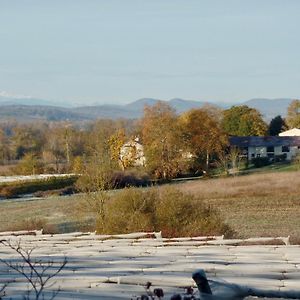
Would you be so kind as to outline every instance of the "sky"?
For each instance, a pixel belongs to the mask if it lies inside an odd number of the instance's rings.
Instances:
[[[0,94],[13,95],[22,95],[74,104],[122,104],[146,97],[162,99],[180,98],[216,102],[236,102],[260,97],[271,98],[290,97],[299,99],[300,75],[300,0],[118,0],[0,0]]]

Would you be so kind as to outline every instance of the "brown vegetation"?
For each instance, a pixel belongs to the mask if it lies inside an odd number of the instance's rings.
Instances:
[[[72,189],[74,184],[78,178],[77,176],[68,176],[64,177],[53,177],[45,179],[39,179],[27,181],[22,181],[22,180],[14,182],[6,183],[0,183],[0,197],[11,198],[18,197],[19,195],[28,194],[34,193],[38,191],[46,191],[55,190],[59,193],[62,192],[63,194],[63,189],[69,188]]]
[[[234,233],[229,226],[224,223],[216,210],[210,207],[195,196],[181,192],[173,187],[161,187],[160,189],[156,188],[152,188],[144,190],[131,188],[123,190],[113,196],[104,206],[104,222],[97,222],[97,232],[104,234],[110,234],[127,233],[141,231],[162,231],[162,235],[166,237],[195,236],[224,235],[228,237],[232,237]]]
[[[225,222],[238,232],[241,237],[266,236],[286,236],[291,235],[292,239],[299,240],[300,236],[300,225],[299,221],[300,211],[300,172],[284,172],[280,173],[257,174],[218,179],[213,179],[202,181],[188,182],[180,185],[179,187],[182,191],[191,193],[197,196],[219,211]]]
[[[291,236],[292,243],[300,243],[300,225],[299,221],[300,211],[300,172],[278,172],[274,173],[246,175],[228,178],[199,180],[176,184],[176,187],[185,193],[196,195],[199,202],[205,202],[211,207],[218,211],[220,218],[242,237],[277,236]],[[82,195],[65,197],[53,197],[45,199],[30,201],[0,201],[0,231],[16,229],[21,229],[26,220],[46,220],[46,226],[55,226],[56,230],[60,232],[79,230],[95,230],[95,212],[81,209],[80,215],[76,208],[79,203],[87,203],[82,201]],[[119,190],[113,193],[118,194]],[[145,225],[144,229],[149,229]],[[30,221],[26,222],[35,223]]]
[[[81,201],[79,195],[73,195],[75,196],[59,197],[52,197],[38,200],[24,201],[3,201],[5,200],[0,201],[0,231],[27,230],[39,230],[43,228],[46,233],[50,233],[69,232],[79,230],[92,230],[94,227],[93,218],[93,214],[85,212],[84,216],[79,216],[75,208],[77,204]]]

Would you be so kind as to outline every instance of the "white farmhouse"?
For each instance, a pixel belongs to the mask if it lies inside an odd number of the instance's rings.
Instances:
[[[145,158],[143,145],[139,142],[139,138],[137,137],[134,139],[129,141],[122,146],[120,150],[120,159],[124,168],[131,166],[137,167],[141,167],[145,166],[146,160]]]

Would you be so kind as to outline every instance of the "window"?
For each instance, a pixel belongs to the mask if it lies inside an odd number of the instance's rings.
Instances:
[[[282,146],[282,151],[283,153],[290,152],[290,147],[288,146]]]
[[[270,153],[274,153],[274,146],[268,146],[267,148],[267,152]]]
[[[243,154],[247,154],[248,152],[248,147],[245,147],[241,148],[242,155]],[[300,146],[299,147],[300,149]]]

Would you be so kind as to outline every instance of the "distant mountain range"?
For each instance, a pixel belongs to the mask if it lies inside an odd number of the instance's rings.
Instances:
[[[11,96],[7,95],[3,96],[0,92],[0,106],[19,105],[23,105],[30,106],[34,105],[43,106],[61,106],[61,102],[42,99],[32,97],[20,96]],[[71,105],[63,105],[63,107],[71,107]]]
[[[110,118],[114,119],[121,118],[134,119],[142,116],[145,104],[151,106],[161,100],[150,98],[144,98],[125,105],[100,105],[73,107],[62,106],[57,103],[41,99],[29,98],[16,98],[0,96],[0,121],[3,120],[13,119],[24,122],[37,120],[52,121],[62,121],[66,120],[75,121],[83,121],[94,120],[100,118]],[[277,115],[285,116],[287,111],[288,106],[292,100],[291,98],[267,99],[259,98],[233,104],[224,103],[204,102],[175,98],[166,102],[174,108],[179,114],[190,109],[202,107],[206,104],[210,104],[224,108],[228,108],[234,105],[246,105],[250,107],[258,109],[262,114],[266,120],[270,120]]]

